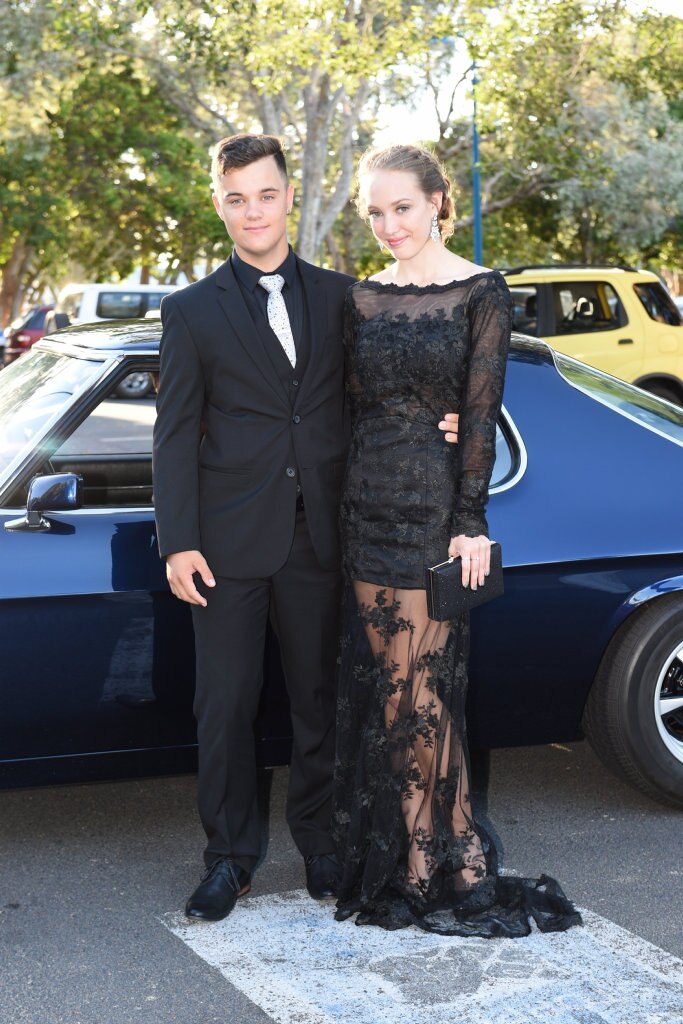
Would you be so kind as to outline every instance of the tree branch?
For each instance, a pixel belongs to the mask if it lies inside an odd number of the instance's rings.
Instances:
[[[350,195],[354,169],[353,164],[353,131],[363,106],[367,100],[370,89],[370,82],[366,79],[361,84],[354,97],[348,101],[347,108],[345,112],[339,149],[341,168],[334,189],[328,199],[323,203],[318,228],[318,234],[321,239],[330,231],[335,220],[346,204]]]
[[[549,185],[549,181],[540,177],[535,177],[524,182],[508,196],[497,200],[488,201],[482,204],[481,213],[483,217],[514,205],[531,196],[536,194]],[[474,219],[472,215],[458,219],[453,223],[456,230],[472,226]]]

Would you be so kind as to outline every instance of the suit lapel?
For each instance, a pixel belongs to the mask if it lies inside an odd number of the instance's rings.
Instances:
[[[322,274],[319,268],[302,260],[297,258],[298,266],[303,288],[308,317],[310,344],[310,349],[308,365],[303,379],[301,391],[305,392],[307,385],[314,381],[317,370],[318,362],[324,352],[326,339],[329,327],[329,309]]]
[[[243,297],[229,260],[228,260],[215,272],[219,303],[225,315],[232,333],[263,376],[281,400],[287,402],[287,397],[260,333],[255,326]]]

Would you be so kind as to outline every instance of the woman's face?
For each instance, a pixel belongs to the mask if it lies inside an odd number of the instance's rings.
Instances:
[[[409,259],[417,254],[429,240],[433,215],[439,211],[443,194],[438,192],[429,197],[425,196],[414,174],[408,171],[380,169],[369,172],[361,181],[361,192],[373,233],[379,242],[386,246],[397,260]]]

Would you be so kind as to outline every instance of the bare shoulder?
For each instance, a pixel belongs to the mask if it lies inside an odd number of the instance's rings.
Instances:
[[[394,283],[395,277],[395,272],[397,265],[396,263],[389,267],[368,278],[368,280],[382,284]]]
[[[449,270],[453,278],[459,280],[463,280],[483,274],[492,272],[490,268],[479,265],[456,254],[448,254],[452,257],[449,261]]]

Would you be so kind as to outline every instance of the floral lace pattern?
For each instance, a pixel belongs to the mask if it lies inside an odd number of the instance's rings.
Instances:
[[[341,511],[345,573],[347,581],[339,676],[334,830],[344,874],[336,916],[393,929],[411,924],[444,934],[521,936],[529,933],[531,915],[542,930],[562,930],[581,920],[553,879],[530,880],[498,876],[495,847],[472,813],[465,725],[469,624],[467,615],[451,623],[428,619],[423,567],[445,559],[450,536],[486,534],[485,504],[495,453],[496,421],[500,407],[510,331],[510,295],[501,275],[488,272],[448,285],[398,287],[363,280],[350,288],[346,313],[347,388],[352,402],[353,432]],[[459,446],[448,446],[437,427],[445,411],[460,412]]]

